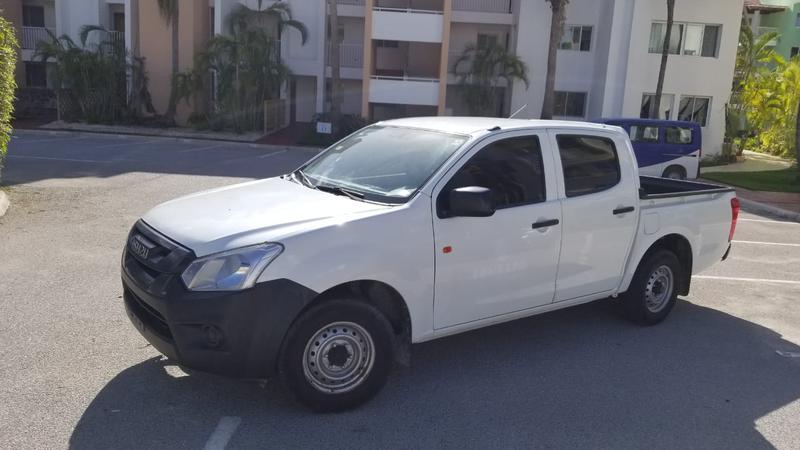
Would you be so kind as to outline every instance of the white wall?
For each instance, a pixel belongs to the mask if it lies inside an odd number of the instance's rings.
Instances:
[[[373,11],[373,39],[438,43],[442,42],[443,24],[443,16],[439,14],[412,13],[385,11]]]
[[[670,55],[665,79],[664,92],[676,95],[672,111],[676,111],[682,95],[712,97],[708,124],[703,130],[704,146],[704,156],[720,153],[725,130],[725,105],[729,100],[732,84],[743,0],[676,0],[675,21],[722,25],[719,53],[717,58],[679,55]],[[624,98],[621,114],[627,116],[639,117],[643,93],[655,92],[661,55],[648,53],[650,29],[653,20],[666,20],[666,10],[662,0],[638,0],[634,12]]]

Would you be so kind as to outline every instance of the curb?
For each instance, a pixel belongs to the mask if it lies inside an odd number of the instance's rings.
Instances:
[[[769,214],[775,216],[792,221],[800,222],[800,213],[798,213],[762,203],[738,197],[743,209],[745,209],[749,212]]]
[[[9,200],[6,193],[4,191],[0,190],[0,218],[3,217],[9,208],[10,204]]]
[[[84,126],[78,125],[73,126],[56,123],[50,123],[29,130],[33,131],[38,130],[64,132],[75,132],[97,134],[125,135],[168,138],[201,140],[250,144],[256,144],[258,140],[262,138],[262,135],[253,135],[249,136],[232,134],[228,135],[221,135],[213,133],[191,132],[183,132],[179,130],[158,128],[120,128],[118,129],[113,126],[93,125]]]

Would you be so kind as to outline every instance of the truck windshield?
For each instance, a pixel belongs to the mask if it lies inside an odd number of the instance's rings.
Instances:
[[[300,178],[312,187],[347,194],[354,198],[385,203],[400,204],[407,202],[435,171],[466,142],[467,136],[411,128],[376,125],[363,129],[330,148],[299,171]]]

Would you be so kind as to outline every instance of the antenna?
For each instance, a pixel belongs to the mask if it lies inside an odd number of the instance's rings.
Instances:
[[[526,104],[524,105],[509,116],[509,119],[513,118],[518,114],[524,110],[528,105]]]

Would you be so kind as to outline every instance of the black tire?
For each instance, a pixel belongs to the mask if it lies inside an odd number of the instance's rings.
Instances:
[[[684,180],[687,178],[686,170],[680,166],[669,166],[664,172],[662,176],[664,178]]]
[[[666,250],[658,250],[647,256],[640,264],[627,291],[620,296],[624,313],[627,318],[635,323],[642,325],[654,325],[663,321],[670,313],[676,302],[680,284],[684,276],[684,270],[675,254]],[[671,272],[671,287],[664,286],[664,277]],[[670,289],[669,294],[664,293],[664,289]]]
[[[333,412],[351,409],[364,403],[376,395],[386,383],[394,362],[394,337],[390,323],[377,309],[364,302],[352,299],[332,299],[313,307],[302,315],[292,326],[286,336],[278,362],[278,371],[283,384],[299,402],[318,412]],[[340,383],[357,383],[351,387],[334,386],[330,391],[323,392],[325,384],[335,383],[326,377],[326,372],[322,369],[317,373],[316,366],[325,365],[330,375],[332,367],[340,369],[347,366],[351,360],[355,361],[355,374],[350,381],[340,381]],[[341,366],[333,363],[333,357],[328,358],[328,354],[338,350]],[[337,341],[333,338],[352,339],[352,347]],[[325,348],[326,354],[315,355],[313,350]],[[366,351],[365,341],[371,343],[372,351]],[[350,389],[342,392],[332,392],[333,389]],[[331,334],[322,334],[326,330]],[[314,384],[314,380],[323,386]],[[311,371],[307,376],[305,370]]]

